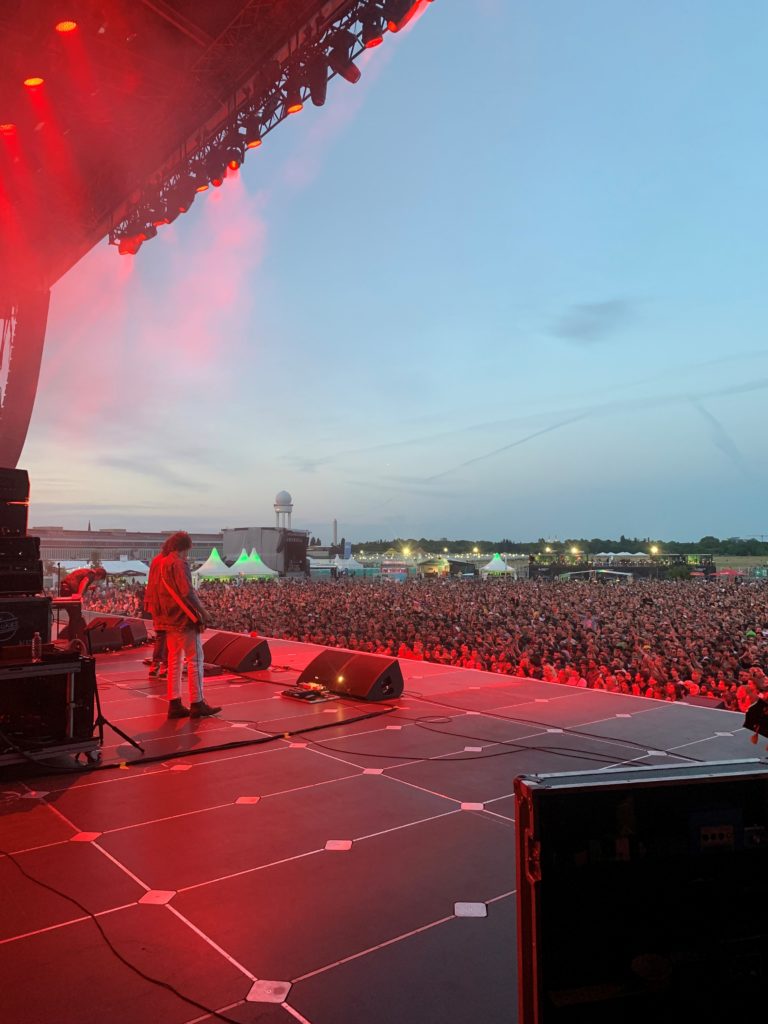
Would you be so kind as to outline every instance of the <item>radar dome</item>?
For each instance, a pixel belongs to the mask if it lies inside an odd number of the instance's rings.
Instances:
[[[274,505],[288,505],[292,504],[292,498],[289,492],[283,490],[278,493],[275,498]]]

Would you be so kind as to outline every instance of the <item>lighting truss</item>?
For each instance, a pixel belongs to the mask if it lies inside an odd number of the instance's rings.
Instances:
[[[262,139],[289,115],[287,98],[298,96],[303,104],[313,97],[317,104],[317,66],[324,63],[326,81],[340,74],[349,81],[356,81],[360,73],[353,63],[367,46],[372,18],[386,31],[385,23],[388,0],[354,0],[343,13],[323,22],[319,18],[288,53],[267,61],[242,89],[232,101],[227,115],[185,147],[178,158],[168,164],[162,174],[137,192],[109,231],[109,243],[118,246],[122,253],[135,254],[142,243],[155,235],[158,227],[171,222],[188,209],[197,194],[210,184],[220,185],[230,160],[240,165],[248,151],[247,140]],[[345,59],[338,59],[341,50]]]

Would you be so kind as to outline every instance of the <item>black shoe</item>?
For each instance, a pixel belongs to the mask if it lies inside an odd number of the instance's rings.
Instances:
[[[214,716],[219,713],[222,709],[221,707],[211,707],[205,700],[197,702],[191,702],[189,715],[194,718]]]
[[[150,668],[148,672],[148,676],[152,677],[157,676],[159,670],[158,666],[153,664]]]
[[[178,719],[188,717],[190,716],[190,709],[184,706],[180,698],[169,700],[167,719]]]

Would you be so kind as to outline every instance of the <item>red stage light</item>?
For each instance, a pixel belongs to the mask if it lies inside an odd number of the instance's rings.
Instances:
[[[295,102],[286,108],[286,112],[289,114],[293,114],[299,112],[303,109],[303,102]]]
[[[32,88],[37,87],[43,84],[44,80],[42,77],[33,76],[35,77],[29,77],[25,79],[23,84],[27,87]]]
[[[262,145],[262,141],[259,137],[258,139],[254,139],[246,144],[246,148],[250,149],[258,147]]]
[[[233,159],[228,162],[228,168],[232,170],[237,170],[241,163],[237,160]]]
[[[196,187],[196,192],[199,193],[206,191],[209,187],[207,183],[205,183]]]
[[[374,37],[364,44],[366,49],[373,48],[382,44],[383,42],[383,35],[379,35]]]
[[[219,188],[223,183],[223,178],[217,178],[219,177],[212,179],[211,183],[214,187]]]
[[[16,130],[16,125],[12,123],[5,123],[0,125],[0,135],[10,135],[15,134]]]
[[[77,27],[77,22],[70,20],[64,20],[59,22],[55,26],[55,30],[60,33],[65,34],[74,31]]]

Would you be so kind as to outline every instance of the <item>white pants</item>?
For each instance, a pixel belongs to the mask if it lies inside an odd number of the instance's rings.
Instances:
[[[183,629],[185,630],[168,629],[167,634],[168,658],[167,695],[169,700],[181,698],[183,663],[186,658],[188,675],[189,697],[191,702],[203,702],[203,658],[200,634],[195,628]]]

